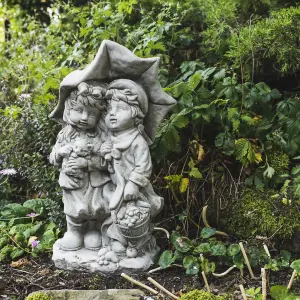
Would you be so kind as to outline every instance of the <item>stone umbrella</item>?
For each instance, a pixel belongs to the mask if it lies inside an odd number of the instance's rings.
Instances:
[[[158,70],[160,58],[156,57],[152,58],[139,58],[128,49],[114,42],[107,40],[103,40],[97,53],[93,61],[82,70],[76,70],[67,75],[60,84],[59,102],[57,106],[50,115],[50,117],[62,122],[64,107],[64,103],[71,90],[77,87],[81,82],[85,82],[91,80],[109,83],[116,79],[129,79],[134,81],[142,87],[146,93],[149,101],[148,107],[148,111],[143,123],[145,132],[149,138],[151,144],[154,140],[157,129],[160,123],[172,106],[176,104],[176,100],[164,92],[158,80]]]

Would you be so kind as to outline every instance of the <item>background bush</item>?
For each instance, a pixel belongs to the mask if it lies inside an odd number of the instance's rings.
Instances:
[[[20,202],[36,197],[45,197],[61,203],[61,196],[57,181],[58,171],[48,163],[48,157],[60,126],[47,117],[57,103],[59,82],[73,69],[82,68],[93,59],[102,40],[110,39],[127,47],[142,57],[157,56],[161,57],[160,80],[165,90],[178,100],[178,104],[161,126],[156,141],[151,150],[155,161],[154,184],[166,200],[165,217],[174,221],[163,225],[172,229],[178,224],[185,233],[199,232],[202,207],[208,203],[211,223],[241,237],[238,230],[256,201],[268,208],[266,212],[270,218],[255,231],[249,229],[244,238],[254,235],[278,236],[282,238],[290,237],[299,229],[298,223],[291,222],[293,212],[299,210],[299,169],[297,162],[300,143],[299,100],[298,96],[299,64],[299,8],[294,1],[258,0],[254,1],[194,0],[180,3],[176,1],[116,0],[109,3],[87,2],[47,2],[47,7],[36,7],[36,14],[30,13],[31,8],[18,5],[18,1],[0,5],[0,14],[9,24],[6,29],[6,39],[0,43],[0,74],[2,79],[0,83],[0,149],[1,169],[14,168],[17,174],[9,176],[0,174],[0,195],[2,203]],[[290,225],[280,229],[279,218]],[[234,220],[227,215],[229,210],[235,210]],[[248,221],[256,224],[255,218]]]

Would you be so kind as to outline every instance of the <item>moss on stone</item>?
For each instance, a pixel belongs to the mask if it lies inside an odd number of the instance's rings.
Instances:
[[[207,292],[203,290],[194,290],[190,292],[189,292],[181,297],[180,296],[180,300],[227,300],[229,299],[228,296],[217,296]]]
[[[50,295],[44,292],[36,292],[32,294],[25,298],[25,300],[54,300],[54,298]]]
[[[275,150],[268,153],[268,161],[271,166],[275,171],[275,174],[278,175],[284,174],[288,170],[290,162],[288,155],[281,151]]]
[[[257,235],[268,237],[275,234],[278,237],[284,239],[290,238],[294,233],[300,229],[300,212],[295,208],[294,204],[284,204],[280,198],[272,197],[276,192],[272,190],[264,192],[249,189],[245,189],[241,198],[237,200],[237,203],[232,203],[229,216],[228,223],[227,223],[229,231],[236,236],[243,239],[248,239]]]

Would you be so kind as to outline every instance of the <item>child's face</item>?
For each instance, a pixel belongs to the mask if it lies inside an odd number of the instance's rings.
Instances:
[[[100,115],[100,111],[96,108],[91,107],[78,102],[75,106],[70,109],[69,116],[70,120],[74,123],[74,125],[80,129],[84,130],[88,130],[94,128],[96,125],[99,119]]]
[[[122,101],[121,101],[112,100],[108,102],[107,111],[107,113],[105,118],[105,122],[108,128],[112,131],[123,131],[131,128],[134,127],[135,123],[135,119],[132,115],[132,111],[130,105]]]

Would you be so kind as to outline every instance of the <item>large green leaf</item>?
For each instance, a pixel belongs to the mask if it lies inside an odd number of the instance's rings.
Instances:
[[[187,274],[194,275],[198,274],[199,270],[200,270],[200,266],[199,262],[197,258],[193,256],[186,256],[183,261],[183,266],[185,267],[186,271]]]
[[[201,233],[201,237],[204,238],[208,238],[214,235],[215,235],[216,231],[216,229],[214,228],[208,227],[206,227],[202,229]]]
[[[25,252],[23,249],[15,248],[10,254],[11,259],[13,260],[23,255]]]
[[[194,253],[198,253],[196,254],[210,252],[211,247],[209,243],[201,243],[201,244],[197,246],[194,250]]]
[[[222,256],[226,255],[226,246],[221,244],[218,244],[211,247],[211,255],[216,256]]]
[[[42,214],[44,210],[45,206],[45,201],[42,199],[30,199],[32,200],[28,200],[23,203],[23,207],[26,207],[30,209],[36,213],[38,214]]]
[[[228,251],[227,251],[229,256],[233,256],[237,255],[240,251],[240,246],[237,244],[233,244],[229,246]]]
[[[300,272],[300,260],[296,260],[292,262],[290,266],[292,268],[298,272]]]
[[[177,250],[181,252],[187,252],[191,249],[192,245],[192,242],[186,237],[182,237],[179,233],[175,232],[173,232],[171,236],[171,241],[175,248]]]
[[[32,211],[30,208],[24,207],[20,204],[15,203],[11,203],[3,207],[1,211],[1,214],[3,218],[11,219],[12,218],[24,217]]]
[[[170,266],[174,260],[173,258],[173,254],[171,250],[167,250],[163,252],[160,257],[159,262],[159,266],[163,269],[164,269]]]
[[[289,291],[286,286],[272,286],[270,289],[270,294],[272,298],[272,299],[277,300],[300,300],[300,296],[297,296],[290,292]]]

